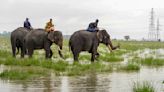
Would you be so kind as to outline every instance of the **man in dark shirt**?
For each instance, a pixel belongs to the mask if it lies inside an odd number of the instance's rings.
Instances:
[[[24,27],[30,30],[32,28],[28,18],[26,18],[26,20],[24,22]]]
[[[97,28],[99,20],[97,18],[96,21],[89,24],[89,27],[88,25],[87,31],[92,32],[97,32],[98,30],[98,26]]]

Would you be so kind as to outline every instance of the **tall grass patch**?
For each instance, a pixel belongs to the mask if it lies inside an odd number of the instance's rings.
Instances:
[[[155,92],[155,88],[151,85],[151,83],[144,81],[146,82],[141,83],[137,82],[133,84],[133,92]]]

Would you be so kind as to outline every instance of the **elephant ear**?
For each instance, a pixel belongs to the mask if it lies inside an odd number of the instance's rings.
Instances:
[[[54,34],[52,30],[50,33],[49,31],[47,38],[52,42],[54,42]]]
[[[101,43],[103,39],[103,35],[100,29],[97,33],[97,38],[98,38]]]

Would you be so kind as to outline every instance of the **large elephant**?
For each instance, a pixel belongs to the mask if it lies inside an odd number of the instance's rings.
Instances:
[[[81,31],[77,31],[71,35],[69,42],[69,47],[70,47],[73,54],[74,60],[74,61],[78,61],[78,57],[80,52],[83,51],[87,51],[92,54],[91,59],[91,61],[94,61],[97,54],[98,56],[99,54],[99,52],[98,54],[97,49],[99,45],[99,43],[102,43],[106,45],[110,50],[111,51],[116,49],[120,46],[113,46],[111,41],[110,36],[106,31],[107,30],[100,30],[97,32],[90,32],[83,30],[79,30]]]
[[[33,51],[36,49],[44,49],[46,53],[46,58],[51,58],[53,53],[52,52],[51,48],[50,48],[52,44],[53,43],[54,43],[59,46],[58,51],[58,52],[61,58],[62,57],[63,59],[63,56],[61,52],[63,43],[63,36],[61,32],[59,31],[52,31],[48,33],[47,31],[46,33],[44,29],[35,29],[31,31],[26,35],[24,40],[26,48],[28,52],[29,57],[32,57]]]
[[[11,36],[10,39],[11,39],[12,53],[14,58],[16,55],[16,47],[18,51],[17,50],[17,55],[19,53],[19,49],[21,49],[21,57],[24,57],[25,51],[26,53],[24,46],[23,40],[26,35],[29,31],[29,30],[23,27],[20,27],[16,29],[12,32],[11,31]]]

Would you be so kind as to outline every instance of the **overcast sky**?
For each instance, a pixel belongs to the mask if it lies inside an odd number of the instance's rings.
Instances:
[[[23,26],[23,22],[27,16],[29,18],[31,23],[34,28],[44,28],[46,22],[51,18],[52,18],[56,28],[57,29],[63,32],[63,34],[69,34],[69,35],[78,30],[87,28],[88,24],[91,22],[95,21],[95,19],[99,19],[99,27],[104,28],[108,31],[112,38],[123,39],[123,36],[128,35],[133,39],[140,39],[144,38],[146,39],[148,35],[148,30],[150,14],[151,8],[154,8],[155,14],[155,19],[159,18],[160,22],[161,23],[159,24],[164,25],[164,5],[163,0],[1,0],[0,7],[0,32],[5,31],[12,31],[18,27]],[[162,31],[161,32],[161,36],[164,41],[164,39],[164,27],[162,26],[161,27]]]

